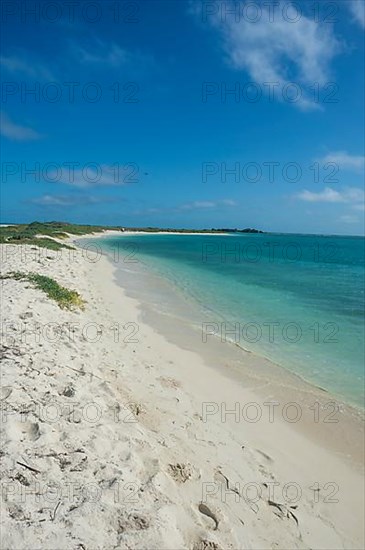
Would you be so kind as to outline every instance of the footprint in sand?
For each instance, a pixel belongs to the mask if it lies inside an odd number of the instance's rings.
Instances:
[[[221,550],[221,546],[220,548],[215,542],[204,539],[201,539],[201,540],[195,543],[192,550]]]
[[[139,403],[131,402],[126,405],[126,409],[127,407],[135,417],[137,417],[142,414],[146,412],[143,406]],[[129,414],[128,418],[128,422],[134,422],[137,420],[133,420]]]
[[[176,380],[172,378],[165,377],[161,377],[157,380],[159,380],[162,386],[166,388],[170,388],[177,389],[181,387],[181,383]]]
[[[15,520],[18,521],[27,521],[27,523],[30,519],[30,515],[25,512],[19,505],[14,505],[9,508],[8,512],[10,517]]]
[[[12,392],[12,388],[11,388],[8,386],[2,386],[0,389],[0,401],[4,401],[10,396]]]
[[[200,503],[198,508],[200,512],[201,513],[206,516],[213,520],[215,527],[214,525],[214,530],[217,530],[218,528],[219,522],[216,516],[205,503]]]
[[[174,464],[169,464],[169,473],[172,478],[178,483],[184,483],[193,477],[194,473],[193,467],[188,463],[178,463]]]
[[[19,432],[19,438],[21,442],[25,438],[31,441],[35,441],[39,439],[40,435],[41,435],[39,425],[38,423],[27,422],[23,423],[17,423],[14,430]]]
[[[117,529],[118,535],[126,531],[140,530],[144,530],[149,528],[149,521],[144,517],[138,514],[134,513],[135,514],[125,515],[119,518],[117,522]]]

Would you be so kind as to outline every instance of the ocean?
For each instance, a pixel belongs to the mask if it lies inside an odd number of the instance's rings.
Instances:
[[[222,343],[233,342],[243,348],[265,357],[318,386],[357,406],[364,406],[364,265],[365,239],[361,237],[281,234],[242,234],[232,233],[225,235],[132,234],[98,239],[98,243],[133,281],[142,272],[150,274],[150,283],[144,285],[142,298],[163,312],[183,318],[201,332],[202,341],[208,345],[211,338],[219,338]],[[152,283],[159,280],[161,284]]]

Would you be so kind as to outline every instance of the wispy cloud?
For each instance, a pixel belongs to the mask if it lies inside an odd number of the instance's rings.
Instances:
[[[351,12],[355,21],[363,28],[365,28],[365,4],[364,0],[346,0],[345,4]]]
[[[330,65],[332,58],[340,51],[340,45],[334,35],[330,25],[316,23],[313,18],[302,16],[293,23],[283,16],[291,2],[277,2],[277,7],[273,20],[270,14],[268,3],[260,4],[261,14],[259,20],[253,23],[246,17],[241,17],[237,20],[233,15],[222,16],[222,9],[226,12],[237,9],[237,3],[231,1],[225,2],[218,0],[210,3],[213,14],[207,18],[208,23],[219,31],[222,38],[227,61],[234,69],[246,71],[255,82],[263,86],[269,83],[278,85],[281,90],[292,81],[301,87],[301,99],[294,104],[303,109],[312,109],[320,107],[306,91],[315,83],[322,85],[328,82],[330,75]],[[277,92],[276,95],[279,99],[283,95]],[[294,5],[292,13],[296,13]],[[195,7],[195,12],[200,8]]]
[[[234,201],[230,199],[222,199],[224,200],[216,201],[195,201],[181,205],[179,208],[183,210],[187,210],[204,209],[216,208],[224,206],[229,206],[231,207],[236,205],[237,203]]]
[[[114,43],[108,45],[98,40],[97,48],[94,49],[94,51],[89,51],[82,47],[77,47],[77,50],[80,55],[80,61],[84,63],[96,64],[100,64],[107,65],[113,67],[119,67],[124,64],[128,61],[129,56],[128,52],[124,50]]]
[[[97,197],[81,195],[74,195],[70,196],[64,195],[46,195],[32,199],[29,202],[40,205],[53,207],[54,206],[64,206],[89,205],[102,203],[109,202],[115,202],[115,198]]]
[[[224,199],[221,201],[221,205],[222,204],[226,206],[236,206],[238,203],[235,201],[231,199]]]
[[[351,171],[363,171],[365,164],[365,157],[360,155],[351,155],[344,151],[340,151],[334,152],[328,154],[319,160],[320,163],[335,163],[338,167],[343,169],[347,169]]]
[[[364,190],[360,188],[345,188],[340,191],[327,187],[325,189],[319,192],[313,192],[306,190],[300,191],[295,197],[305,202],[320,203],[337,203],[348,204],[357,210],[362,210],[364,203]]]
[[[11,140],[16,141],[30,141],[39,139],[43,136],[36,131],[31,128],[19,125],[13,122],[5,113],[1,112],[0,115],[0,133],[5,137]]]
[[[206,200],[194,201],[174,206],[158,208],[152,207],[141,210],[136,210],[133,214],[139,215],[163,213],[171,214],[172,213],[181,213],[181,211],[192,210],[212,210],[225,207],[235,207],[238,203],[231,199],[221,199],[223,200],[212,201]]]
[[[87,45],[75,42],[71,42],[71,52],[76,59],[82,64],[101,68],[117,69],[121,67],[126,67],[135,71],[144,70],[151,66],[153,60],[150,55],[146,55],[137,51],[132,51],[122,48],[114,42],[108,42],[97,39],[89,41]]]
[[[34,78],[38,78],[44,80],[55,80],[51,73],[46,66],[40,63],[33,60],[29,59],[28,55],[23,52],[19,52],[17,55],[7,56],[0,56],[0,64],[2,68],[8,72],[16,75],[21,74],[27,77]]]
[[[208,201],[192,201],[194,202],[187,203],[180,206],[181,209],[191,210],[196,209],[200,209],[213,208],[217,206],[218,205],[214,202]]]
[[[70,167],[66,169],[61,168],[58,170],[50,171],[47,175],[47,182],[64,184],[79,188],[103,187],[112,186],[121,186],[139,182],[139,167],[133,163],[118,165],[97,164],[78,169]]]

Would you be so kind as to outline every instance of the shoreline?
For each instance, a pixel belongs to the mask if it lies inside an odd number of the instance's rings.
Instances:
[[[325,424],[320,410],[320,422],[307,421],[308,430],[333,433],[343,452],[335,451],[323,440],[321,445],[306,437],[302,429],[277,417],[271,422],[267,415],[253,423],[232,411],[235,403],[255,403],[263,408],[274,388],[261,384],[240,383],[223,368],[212,368],[198,353],[184,349],[169,341],[141,318],[141,304],[117,284],[116,269],[105,255],[93,264],[85,260],[78,249],[72,262],[65,254],[55,261],[57,255],[51,252],[39,260],[28,258],[26,264],[13,254],[6,263],[6,271],[20,269],[48,274],[61,284],[79,291],[86,301],[85,312],[67,312],[60,309],[40,292],[18,281],[2,280],[2,290],[9,304],[4,311],[5,321],[22,323],[11,334],[18,337],[36,320],[58,324],[76,322],[82,327],[96,325],[100,328],[100,339],[76,326],[74,340],[30,339],[28,345],[19,348],[28,355],[14,355],[10,345],[3,373],[5,388],[12,388],[10,403],[12,411],[5,428],[5,453],[2,458],[2,479],[21,487],[26,477],[28,496],[25,501],[6,499],[2,516],[9,533],[3,540],[4,548],[38,548],[41,540],[50,547],[73,549],[83,547],[181,550],[271,548],[274,543],[278,548],[360,548],[364,543],[361,522],[364,507],[361,476],[354,456],[347,456],[353,435],[342,415],[338,424]],[[51,397],[61,408],[70,403],[71,394],[78,410],[82,404],[94,402],[104,414],[95,421],[71,421],[65,412],[53,423],[39,417],[38,409],[29,413],[26,422],[20,423],[21,403],[44,404]],[[52,502],[34,502],[30,495],[34,482],[45,483],[52,480],[62,485],[74,480],[84,484],[94,482],[101,492],[101,497],[92,503],[76,497],[71,501],[64,496]],[[116,503],[113,478],[124,490],[126,484],[132,484],[133,499],[124,494]],[[295,500],[282,491],[290,483],[301,490],[300,497]],[[134,421],[116,422],[112,411],[127,411]],[[247,493],[247,483],[257,488],[257,497]],[[27,465],[39,473],[30,472],[18,463]],[[41,510],[51,508],[51,515]]]
[[[139,315],[138,320],[146,324],[171,344],[198,354],[208,368],[213,369],[230,380],[249,388],[257,398],[263,400],[269,394],[268,400],[278,400],[280,404],[293,402],[299,406],[299,414],[304,413],[297,424],[306,436],[312,439],[314,443],[321,445],[323,441],[333,451],[345,455],[348,442],[347,437],[350,433],[349,440],[358,444],[353,446],[355,451],[354,462],[361,472],[363,470],[364,444],[363,424],[364,420],[364,410],[327,390],[317,385],[269,358],[254,351],[248,350],[229,340],[222,345],[218,337],[214,337],[211,349],[203,344],[192,326],[187,327],[176,317],[172,318],[141,301],[137,291],[131,291],[127,283],[122,282],[123,271],[109,254],[103,251],[102,253],[114,269],[114,280],[121,289],[124,295],[135,301]],[[331,424],[337,424],[338,414],[347,426],[339,444],[335,433],[330,434]],[[321,423],[315,421],[317,430],[313,430],[312,422],[318,415],[313,408],[317,402],[324,416],[328,417],[325,423],[330,425],[321,430]],[[151,275],[148,265],[144,264],[146,268],[142,278],[146,285],[150,284]],[[328,410],[327,416],[323,411]],[[331,403],[335,404],[333,409]]]
[[[276,361],[267,355],[262,351],[249,349],[238,343],[228,339],[227,340],[228,347],[236,347],[244,353],[252,354],[256,358],[258,362],[262,361],[272,366],[282,377],[284,381],[291,382],[293,386],[300,390],[310,393],[314,393],[319,392],[317,396],[319,399],[323,397],[323,391],[329,399],[339,403],[344,407],[348,408],[355,415],[362,419],[364,417],[365,409],[346,396],[338,394],[315,383],[316,382],[306,378],[304,374],[295,372],[288,367]],[[85,239],[97,239],[105,237],[104,232],[90,236],[86,236],[71,241],[77,246],[78,241]],[[108,231],[108,236],[117,236],[130,235],[136,233],[140,234],[144,232],[125,232],[121,234],[116,231]],[[107,257],[117,270],[118,261],[114,261],[107,252],[101,251],[101,253]],[[161,334],[166,337],[166,331],[160,330]],[[151,274],[150,273],[144,277],[146,281]],[[212,336],[219,341],[219,335]],[[144,264],[145,268],[150,271],[149,266]],[[204,347],[200,351],[204,356]],[[162,278],[158,275],[154,275],[158,278]],[[163,234],[169,234],[167,231]],[[128,293],[128,289],[124,289]],[[156,314],[156,310],[152,313]]]

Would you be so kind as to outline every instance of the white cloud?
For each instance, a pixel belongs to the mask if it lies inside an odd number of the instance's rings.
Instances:
[[[340,191],[335,190],[327,186],[325,189],[319,192],[313,192],[306,190],[304,190],[296,195],[296,198],[306,202],[338,203],[349,204],[356,210],[360,210],[363,208],[364,200],[364,190],[360,188],[345,188]]]
[[[339,168],[351,170],[356,171],[363,171],[365,163],[365,157],[360,155],[351,155],[344,151],[340,151],[336,152],[330,153],[318,161],[324,164],[331,162],[336,164]]]
[[[289,3],[281,0],[275,11],[275,16],[271,19],[269,9],[265,4],[260,5],[262,12],[257,22],[253,23],[246,17],[240,16],[238,22],[232,14],[222,18],[222,10],[234,9],[238,5],[242,7],[241,3],[216,1],[211,3],[216,8],[215,13],[206,19],[211,25],[218,30],[223,38],[224,48],[229,62],[235,69],[246,71],[255,82],[267,89],[264,85],[268,83],[279,84],[275,96],[281,98],[283,88],[291,82],[297,84],[302,95],[294,105],[304,109],[312,109],[320,107],[310,95],[309,87],[317,83],[323,85],[330,80],[329,66],[332,59],[340,49],[340,44],[336,39],[329,24],[320,24],[302,14],[294,23],[285,19],[282,13],[287,13]],[[296,12],[293,4],[293,16]]]
[[[66,206],[85,205],[96,204],[104,202],[112,202],[116,199],[94,197],[90,196],[80,195],[75,196],[57,195],[43,195],[43,196],[29,200],[33,203],[44,206]]]
[[[237,205],[236,201],[235,201],[231,199],[225,199],[221,201],[221,203],[227,206],[235,206]]]
[[[238,203],[230,199],[222,199],[224,200],[214,201],[195,201],[181,205],[180,209],[186,210],[203,209],[217,208],[221,206],[234,206]]]
[[[40,134],[31,128],[19,125],[11,121],[11,120],[5,113],[1,112],[0,115],[0,133],[5,137],[11,140],[18,141],[30,141],[38,139],[42,137]]]
[[[44,196],[37,198],[31,200],[32,203],[41,205],[46,206],[69,206],[75,204],[75,200],[73,197],[61,196],[44,195]]]
[[[182,206],[181,208],[186,209],[197,209],[212,208],[216,207],[216,203],[215,202],[207,201],[194,201],[194,202],[183,205]]]
[[[216,207],[216,203],[209,201],[192,201],[194,202],[187,203],[180,206],[181,211],[182,210],[186,210],[203,209],[212,208]]]
[[[311,202],[343,202],[342,198],[340,193],[330,188],[326,188],[322,191],[317,193],[308,191],[309,190],[304,190],[297,195],[297,198],[304,201]]]
[[[360,24],[361,27],[365,28],[365,4],[364,0],[346,0],[345,4],[351,12],[353,16],[355,21]]]

